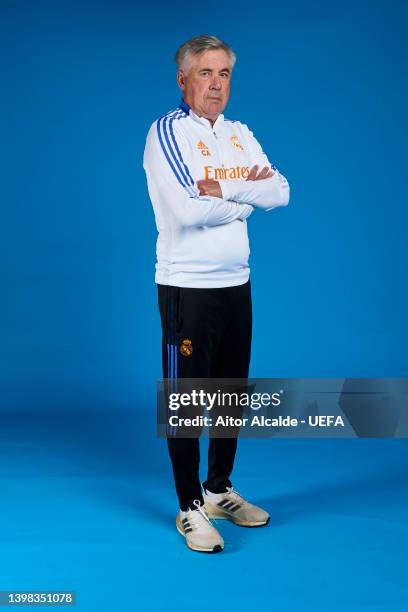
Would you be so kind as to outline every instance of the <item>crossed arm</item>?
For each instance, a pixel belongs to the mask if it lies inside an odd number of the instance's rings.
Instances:
[[[289,187],[285,178],[274,168],[270,170],[269,162],[258,143],[253,138],[252,154],[253,166],[246,180],[194,181],[183,158],[188,159],[189,150],[182,134],[176,132],[169,139],[163,119],[152,125],[147,138],[144,156],[144,167],[146,172],[149,192],[160,225],[165,222],[162,211],[167,211],[174,219],[176,223],[183,227],[210,227],[226,224],[236,220],[245,220],[253,211],[255,207],[267,210],[287,204],[289,199]],[[173,147],[172,142],[177,140],[177,148]],[[258,172],[259,165],[263,169]]]
[[[197,186],[201,194],[233,201],[243,204],[247,204],[267,211],[279,206],[286,206],[289,201],[289,186],[286,178],[275,169],[270,169],[270,167],[265,165],[258,173],[259,165],[255,164],[252,168],[246,180],[206,180],[197,182]]]
[[[197,180],[197,186],[201,195],[208,195],[214,197],[223,198],[220,182],[216,180]],[[256,164],[251,170],[246,180],[247,181],[257,181],[262,180],[273,177],[274,173],[267,165],[258,173],[259,168]]]

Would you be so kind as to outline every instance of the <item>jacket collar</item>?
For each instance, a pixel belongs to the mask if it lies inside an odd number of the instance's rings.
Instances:
[[[213,127],[208,119],[199,116],[195,114],[189,105],[182,98],[179,107],[187,113],[192,119],[201,124],[212,131],[214,131],[221,126],[224,120],[224,115],[222,114],[219,115],[214,123]]]

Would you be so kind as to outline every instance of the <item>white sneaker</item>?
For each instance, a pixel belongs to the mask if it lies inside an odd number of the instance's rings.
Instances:
[[[204,552],[221,552],[224,547],[224,542],[222,537],[211,523],[205,510],[198,500],[194,500],[195,510],[180,511],[176,519],[176,526],[179,533],[185,537],[187,545],[192,550]]]
[[[252,527],[256,527],[265,525],[270,521],[270,517],[268,513],[259,507],[250,503],[232,487],[227,487],[227,492],[219,494],[215,494],[204,489],[203,497],[206,510],[210,518],[230,520],[239,526]]]

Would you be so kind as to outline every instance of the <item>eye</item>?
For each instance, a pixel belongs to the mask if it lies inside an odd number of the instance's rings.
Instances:
[[[229,78],[229,74],[228,72],[224,72],[220,74],[221,78],[227,79]]]

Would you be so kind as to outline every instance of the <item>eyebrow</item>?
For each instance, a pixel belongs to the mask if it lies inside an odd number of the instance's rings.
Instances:
[[[199,69],[199,72],[205,71],[214,72],[214,70],[210,68],[204,68],[206,67]],[[230,74],[231,72],[230,68],[224,68],[218,71],[221,72],[228,72]]]

